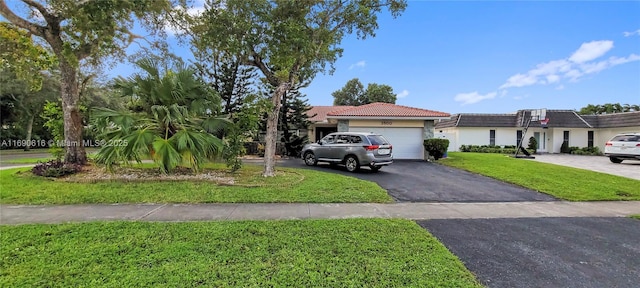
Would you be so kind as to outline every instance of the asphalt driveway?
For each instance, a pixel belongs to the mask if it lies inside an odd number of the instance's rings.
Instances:
[[[320,164],[316,166],[306,166],[301,159],[288,159],[278,163],[279,166],[310,169],[341,174],[375,182],[383,188],[387,190],[389,195],[399,202],[507,202],[530,201],[553,201],[558,200],[551,196],[517,186],[498,181],[491,178],[433,163],[422,161],[395,160],[392,165],[384,167],[377,173],[372,172],[365,167],[356,173],[350,173],[341,166],[332,167],[326,164]]]
[[[640,220],[625,218],[522,218],[512,219],[430,220],[418,221],[419,225],[427,229],[464,262],[466,267],[475,274],[479,281],[489,287],[639,287],[640,277]]]

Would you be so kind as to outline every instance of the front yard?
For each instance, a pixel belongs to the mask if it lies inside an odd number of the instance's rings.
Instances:
[[[0,287],[82,287],[91,286],[114,287],[192,287],[196,286],[225,287],[481,287],[464,265],[435,238],[415,223],[407,220],[352,219],[348,220],[260,221],[167,223],[121,222],[103,222],[79,224],[0,226]]]
[[[440,159],[438,163],[491,177],[506,182],[514,184],[554,196],[558,198],[573,201],[640,200],[640,181],[618,176],[574,168],[513,158],[502,154],[459,152],[448,153],[448,158]]]
[[[207,166],[210,172],[227,179],[232,178],[233,183],[219,183],[202,180],[194,181],[148,180],[135,178],[120,180],[97,179],[93,178],[83,179],[81,174],[75,182],[57,179],[53,180],[30,175],[29,168],[8,169],[0,171],[0,182],[3,186],[0,190],[0,204],[76,204],[99,203],[276,203],[385,203],[393,201],[383,188],[374,183],[351,177],[311,170],[279,168],[279,177],[265,178],[261,176],[262,166],[246,165],[236,174],[228,173],[223,164],[212,164]],[[109,176],[109,172],[103,171],[100,177]],[[147,169],[152,169],[150,164],[142,164]]]

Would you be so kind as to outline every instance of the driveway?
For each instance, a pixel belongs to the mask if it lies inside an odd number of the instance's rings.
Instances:
[[[396,160],[392,165],[384,167],[377,173],[372,172],[365,167],[356,173],[350,173],[341,166],[333,167],[322,163],[317,166],[306,166],[301,159],[290,159],[279,162],[278,166],[302,168],[335,173],[375,182],[383,188],[387,190],[389,195],[399,202],[507,202],[530,201],[553,201],[558,200],[551,196],[517,186],[498,181],[491,178],[437,164],[421,161]]]
[[[421,226],[427,229],[464,262],[466,267],[475,274],[480,282],[489,287],[638,287],[640,280],[640,220],[625,218],[522,218],[514,219],[425,220],[416,222]]]
[[[608,157],[600,156],[570,155],[572,154],[543,154],[534,156],[536,157],[530,161],[536,161],[588,170],[625,177],[640,180],[640,160],[625,160],[621,163],[617,164],[610,162]]]

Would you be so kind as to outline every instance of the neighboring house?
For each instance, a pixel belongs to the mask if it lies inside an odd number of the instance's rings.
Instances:
[[[360,106],[315,106],[306,113],[312,123],[308,130],[309,140],[315,142],[330,133],[347,131],[362,132],[373,132],[383,134],[392,145],[394,159],[424,159],[423,139],[434,138],[436,121],[449,119],[450,114],[441,112],[386,103],[374,103]]]
[[[532,121],[525,136],[523,146],[527,147],[530,136],[535,137],[538,143],[537,152],[560,153],[561,146],[565,141],[569,146],[586,147],[598,146],[603,152],[605,142],[618,133],[625,132],[640,132],[640,112],[631,112],[600,115],[580,115],[574,110],[546,110],[546,117],[548,121],[547,128],[543,128],[540,121]],[[517,145],[526,125],[526,119],[531,117],[531,110],[521,110],[512,114],[455,114],[448,120],[439,121],[436,125],[436,137],[450,139],[449,151],[458,151],[461,145]]]

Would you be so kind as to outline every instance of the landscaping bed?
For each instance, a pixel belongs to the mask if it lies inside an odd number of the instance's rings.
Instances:
[[[152,286],[183,287],[205,286],[212,287],[482,287],[464,265],[433,236],[413,222],[406,220],[372,219],[350,219],[346,220],[314,220],[270,221],[160,223],[136,222],[102,222],[79,224],[0,226],[0,253],[0,287],[81,287],[92,286],[115,287],[148,287]]]

